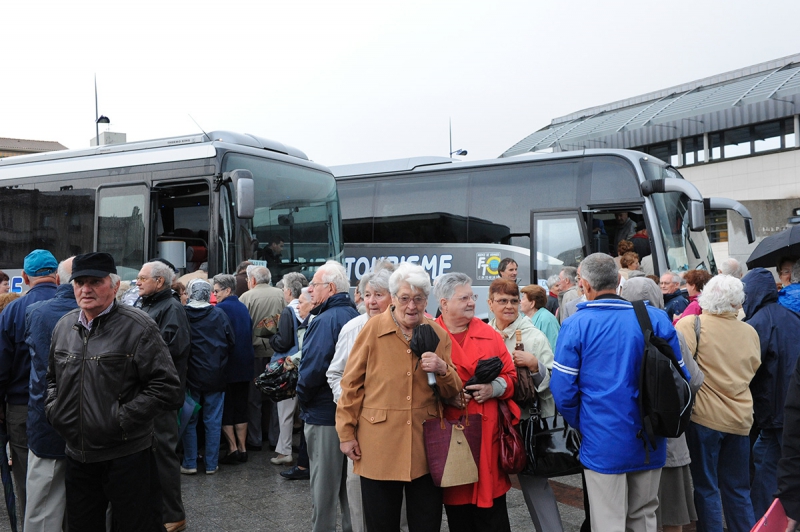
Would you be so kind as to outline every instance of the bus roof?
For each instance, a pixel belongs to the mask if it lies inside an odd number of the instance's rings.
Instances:
[[[455,169],[474,168],[498,165],[510,165],[539,160],[563,159],[586,155],[617,155],[633,161],[639,160],[643,157],[660,162],[660,160],[638,151],[622,149],[587,149],[586,150],[543,153],[530,153],[518,155],[513,157],[473,161],[461,161],[439,156],[428,156],[331,166],[330,169],[337,179],[355,178],[381,174],[434,171],[447,167]]]
[[[309,160],[304,152],[281,143],[253,135],[224,131],[213,131],[206,133],[81,149],[57,151],[38,154],[0,158],[0,180],[41,175],[60,174],[84,170],[115,168],[144,164],[180,161],[215,157],[217,147],[237,146],[258,150],[263,150],[301,160],[306,165],[319,166]]]

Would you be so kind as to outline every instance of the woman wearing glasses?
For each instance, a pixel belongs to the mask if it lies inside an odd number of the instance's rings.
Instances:
[[[442,399],[448,399],[457,395],[463,385],[451,361],[451,341],[446,332],[423,315],[431,288],[429,274],[419,265],[401,263],[388,279],[392,303],[388,310],[367,321],[353,345],[340,383],[341,391],[336,414],[336,428],[339,436],[341,451],[354,462],[354,473],[360,476],[364,516],[367,530],[395,531],[400,529],[400,514],[404,494],[406,499],[409,532],[440,530],[441,520],[442,490],[434,485],[427,463],[423,435],[423,421],[438,418],[438,408],[433,390],[428,384],[428,373],[433,373]],[[424,352],[419,359],[412,352],[409,344],[415,327],[424,323],[430,324],[440,340],[435,352]]]
[[[500,433],[498,401],[508,401],[513,395],[516,382],[516,374],[511,357],[499,335],[488,325],[474,315],[476,297],[473,292],[470,277],[462,273],[449,273],[438,278],[434,290],[442,313],[436,321],[449,332],[453,344],[452,357],[460,378],[465,383],[474,375],[479,361],[497,357],[503,362],[500,374],[490,383],[468,385],[465,389],[464,404],[460,395],[453,398],[445,409],[447,419],[459,419],[465,406],[468,414],[478,414],[482,417],[480,462],[478,466],[478,483],[444,488],[444,502],[450,529],[462,531],[510,531],[505,495],[511,486],[509,476],[500,468]],[[515,418],[519,419],[519,410],[515,403],[509,401],[508,406]],[[513,280],[502,281],[516,286]]]
[[[549,389],[550,373],[554,357],[547,337],[533,325],[532,321],[526,315],[519,312],[520,294],[518,286],[513,282],[497,278],[489,287],[489,307],[494,317],[489,323],[502,337],[515,365],[529,368],[537,386],[538,407],[542,416],[546,417],[555,415],[555,402]],[[518,477],[528,509],[537,532],[548,531],[561,532],[563,528],[554,493],[550,487],[547,478],[521,474]],[[537,404],[520,404],[521,416],[527,419],[530,415],[530,411]],[[521,331],[524,351],[515,350],[517,329]]]

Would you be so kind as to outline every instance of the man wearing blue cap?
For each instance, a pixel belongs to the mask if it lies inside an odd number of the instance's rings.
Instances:
[[[23,280],[30,288],[26,295],[8,305],[0,315],[0,400],[4,404],[0,411],[0,422],[3,415],[6,421],[13,465],[13,478],[17,489],[19,514],[21,519],[25,514],[27,462],[28,454],[26,426],[29,395],[30,357],[29,349],[25,341],[25,320],[27,307],[35,303],[53,298],[57,289],[58,278],[57,274],[58,262],[48,250],[36,249],[26,256],[23,265]]]

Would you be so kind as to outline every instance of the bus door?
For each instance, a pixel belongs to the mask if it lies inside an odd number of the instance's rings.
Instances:
[[[96,251],[110,253],[114,258],[121,280],[132,280],[136,278],[141,267],[146,261],[146,253],[149,243],[148,229],[150,217],[150,188],[145,182],[102,185],[97,189],[96,225],[96,239],[94,245]]]
[[[532,282],[539,284],[547,289],[547,278],[558,273],[563,266],[576,266],[589,254],[586,223],[580,209],[564,209],[562,210],[545,210],[531,211],[531,262]]]
[[[201,181],[160,183],[153,188],[152,203],[154,221],[151,233],[154,243],[152,256],[167,259],[183,274],[195,272],[206,262],[207,271],[219,271],[215,268],[208,268],[211,246],[215,238],[208,236],[215,234],[211,223],[210,202],[210,187],[206,180]]]

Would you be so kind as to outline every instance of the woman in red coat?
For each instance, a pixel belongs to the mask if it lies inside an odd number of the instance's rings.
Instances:
[[[434,289],[442,314],[436,321],[450,334],[453,341],[452,360],[462,381],[466,383],[473,375],[479,360],[497,357],[504,363],[499,376],[492,383],[469,385],[464,390],[472,394],[464,394],[468,414],[478,414],[482,416],[482,437],[478,483],[444,488],[443,498],[450,528],[459,532],[472,531],[510,531],[506,502],[506,494],[511,485],[508,475],[500,468],[500,438],[498,401],[508,400],[508,406],[514,418],[519,419],[519,409],[512,399],[516,379],[516,371],[512,360],[501,336],[489,326],[474,316],[475,299],[469,276],[461,273],[449,273],[437,279]],[[449,419],[456,419],[462,415],[460,395],[445,408],[445,416]]]

